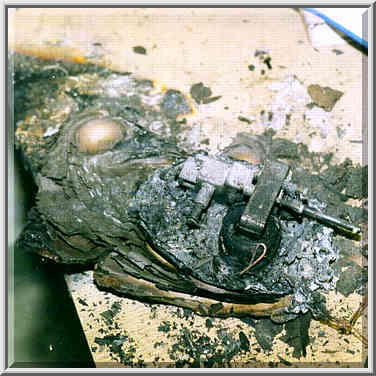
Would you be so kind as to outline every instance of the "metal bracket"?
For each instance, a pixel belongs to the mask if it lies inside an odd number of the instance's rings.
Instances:
[[[266,162],[257,183],[256,188],[250,198],[241,217],[239,225],[239,228],[257,237],[259,237],[264,229],[267,220],[274,205],[276,200],[280,194],[282,189],[282,185],[288,174],[290,169],[287,164],[280,162]]]

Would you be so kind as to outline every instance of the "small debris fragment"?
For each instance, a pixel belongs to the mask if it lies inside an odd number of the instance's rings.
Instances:
[[[263,50],[256,50],[254,56],[259,58],[260,62],[266,65],[269,70],[273,69],[272,68],[271,62],[271,58],[268,52]],[[265,75],[265,71],[263,68],[261,71],[262,76],[264,73]]]
[[[133,47],[134,54],[135,53],[145,55],[147,54],[147,50],[142,46],[137,46]]]
[[[322,87],[316,84],[312,84],[308,86],[307,91],[314,103],[318,106],[324,109],[325,111],[330,112],[333,108],[337,101],[342,97],[344,93],[340,91],[333,89],[329,87]]]
[[[283,364],[287,366],[292,366],[292,363],[286,360],[279,355],[278,356],[278,357],[282,364]]]
[[[292,114],[286,114],[286,119],[285,124],[286,126],[290,125],[291,115]]]
[[[270,71],[272,69],[271,62],[271,58],[269,55],[265,60],[264,58],[264,62],[267,66]]]
[[[163,321],[161,325],[158,327],[158,331],[163,332],[169,332],[171,329],[171,324],[169,322],[165,321]]]
[[[346,130],[338,126],[336,128],[337,136],[339,139],[343,139],[344,135],[345,137],[346,131]]]
[[[336,54],[336,55],[340,55],[344,53],[344,52],[338,49],[332,49],[332,52]]]
[[[99,314],[105,319],[105,320],[107,324],[107,325],[111,325],[112,324],[112,320],[114,316],[112,311],[110,310],[106,310],[108,311],[105,311]]]
[[[114,302],[111,307],[114,317],[119,311],[120,313],[121,308],[121,304],[118,300],[118,302]]]
[[[196,102],[196,103],[201,104],[203,99],[211,96],[212,92],[210,88],[205,86],[204,85],[202,82],[191,85],[190,93],[192,97]]]
[[[239,116],[238,119],[240,121],[245,122],[249,124],[252,124],[253,121],[243,116]]]
[[[112,305],[110,310],[105,311],[100,314],[104,319],[107,325],[109,325],[113,324],[113,320],[117,313],[121,310],[121,306],[119,302],[114,302]]]
[[[258,58],[262,59],[266,56],[267,56],[268,53],[266,51],[262,50],[255,50],[254,57],[260,57]]]
[[[255,66],[252,64],[251,63],[248,67],[248,68],[250,71],[254,71],[255,70]]]
[[[81,305],[88,306],[88,305],[85,300],[84,300],[80,298],[78,298],[78,301]]]
[[[212,93],[211,89],[210,88],[205,86],[201,81],[200,83],[192,84],[190,91],[191,97],[195,100],[197,104],[207,104],[215,101],[221,98],[221,96],[217,96],[211,97]]]
[[[362,166],[351,166],[353,168],[347,172],[346,177],[347,175],[346,188],[346,196],[357,199],[368,197],[368,166],[360,167]]]
[[[332,354],[337,353],[337,350],[330,350],[326,349],[322,351],[324,352],[322,353]]]
[[[205,324],[206,328],[211,329],[213,326],[212,320],[208,318],[207,320],[206,318]]]
[[[202,140],[201,143],[203,145],[209,145],[210,143],[210,139],[208,138],[206,138]]]
[[[298,317],[298,318],[288,322],[285,325],[286,335],[282,336],[280,339],[284,342],[294,347],[293,357],[298,358],[302,356],[306,356],[306,348],[309,343],[309,335],[308,331],[310,326],[310,322],[312,318],[312,314],[308,311],[307,313]]]
[[[179,115],[182,115],[190,113],[191,109],[186,99],[182,93],[176,90],[168,90],[165,94],[160,105],[163,112],[170,118],[175,118]]]
[[[222,97],[223,96],[213,96],[215,97],[205,98],[204,98],[202,102],[204,103],[202,104],[208,104],[213,102],[216,101]]]
[[[274,323],[269,319],[261,319],[256,323],[255,328],[255,334],[257,341],[261,347],[265,350],[270,350],[272,349],[274,337],[278,334],[283,330],[283,325]]]
[[[239,333],[240,347],[241,349],[247,351],[249,349],[250,345],[250,343],[246,335],[242,331]]]
[[[367,278],[366,272],[363,270],[364,269],[356,264],[352,265],[341,274],[336,286],[337,291],[346,297],[347,297],[356,290],[360,288],[366,282]]]

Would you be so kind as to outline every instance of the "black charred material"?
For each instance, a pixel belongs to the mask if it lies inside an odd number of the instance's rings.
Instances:
[[[309,343],[309,335],[308,331],[310,326],[310,322],[312,318],[311,313],[307,313],[294,320],[290,321],[285,324],[286,335],[282,336],[280,339],[285,342],[293,346],[294,348],[293,356],[296,358],[305,357],[306,355],[306,348]]]
[[[21,153],[38,189],[35,206],[19,242],[44,257],[60,263],[85,265],[91,268],[97,263],[94,275],[98,285],[132,298],[178,305],[209,316],[233,314],[231,303],[282,302],[288,306],[273,306],[277,312],[264,311],[278,324],[300,316],[304,317],[304,323],[291,322],[287,328],[286,341],[296,343],[296,356],[304,353],[311,311],[324,311],[325,307],[318,307],[314,291],[334,289],[336,277],[340,277],[342,272],[337,262],[345,264],[350,256],[354,257],[353,243],[312,219],[301,218],[274,206],[262,240],[267,250],[263,262],[241,274],[252,258],[259,258],[261,247],[252,255],[247,248],[255,239],[247,239],[234,231],[234,219],[248,202],[242,195],[221,191],[215,193],[209,205],[201,215],[199,229],[190,228],[186,223],[187,216],[192,212],[195,192],[182,188],[177,180],[182,162],[194,152],[183,143],[184,127],[177,117],[191,112],[188,99],[180,91],[172,90],[156,94],[152,81],[138,78],[129,73],[118,73],[99,66],[46,61],[14,54],[9,56],[11,65],[15,67],[14,82],[16,146]],[[256,164],[264,165],[268,161],[282,160],[292,168],[292,183],[307,189],[306,195],[309,206],[367,229],[367,207],[355,208],[347,204],[348,198],[365,199],[368,193],[365,187],[367,168],[356,166],[349,160],[339,165],[332,164],[332,154],[310,153],[305,145],[274,137],[272,130],[261,135],[239,134],[231,145],[216,157],[232,162],[231,150],[240,145],[254,155]],[[86,123],[100,119],[116,123],[117,132],[112,140],[90,148],[82,146],[77,134]],[[212,97],[210,89],[199,83],[191,87],[191,96],[200,105],[220,98]],[[360,291],[365,282],[364,271],[357,270],[357,285],[346,285],[345,278],[339,278],[337,289],[346,294],[354,290]],[[227,351],[232,356],[249,345],[242,334]],[[212,365],[218,362],[223,353],[218,352],[206,361]],[[200,297],[187,303],[190,296],[181,294],[190,294]],[[337,250],[338,239],[342,239],[341,248]],[[228,340],[227,333],[221,333],[223,340]],[[105,338],[114,342],[124,338]],[[115,350],[119,350],[120,342],[115,342]],[[113,319],[113,309],[106,319]],[[268,58],[262,50],[258,55]],[[199,362],[195,351],[195,365]]]

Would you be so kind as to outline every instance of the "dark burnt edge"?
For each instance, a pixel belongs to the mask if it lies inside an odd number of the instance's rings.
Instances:
[[[59,265],[63,272],[69,274],[77,273],[94,269],[94,266],[110,253],[111,249],[105,249],[102,253],[92,257],[87,257],[84,259],[62,259],[60,255],[56,253],[50,243],[53,240],[48,236],[47,225],[42,218],[42,216],[37,207],[33,207],[28,213],[27,222],[24,228],[16,242],[15,247],[25,249],[30,254],[35,254],[44,259],[45,262],[55,265]],[[34,235],[38,234],[42,235],[35,239],[35,243],[30,239],[26,238],[30,235]],[[50,257],[41,253],[42,249],[47,249],[52,257]]]

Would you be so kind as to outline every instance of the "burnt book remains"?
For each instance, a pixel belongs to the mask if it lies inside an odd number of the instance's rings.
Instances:
[[[352,239],[359,239],[364,212],[345,203],[350,198],[363,199],[368,194],[354,190],[354,178],[363,170],[347,161],[340,165],[331,165],[331,156],[308,153],[306,146],[275,138],[271,131],[261,135],[239,134],[231,145],[219,153],[211,154],[195,148],[189,140],[190,127],[180,119],[192,111],[189,99],[176,90],[159,91],[150,80],[142,80],[130,74],[119,73],[95,66],[71,66],[62,62],[52,65],[40,60],[15,54],[11,56],[15,69],[16,143],[37,186],[35,206],[30,213],[28,223],[19,240],[20,245],[58,263],[94,268],[94,280],[98,286],[122,295],[149,302],[166,303],[189,308],[202,315],[215,316],[270,316],[274,322],[284,322],[309,311],[319,317],[325,310],[319,293],[334,289],[341,278],[339,238],[344,249],[352,248]]]

